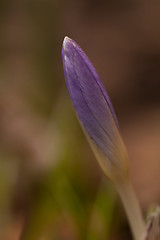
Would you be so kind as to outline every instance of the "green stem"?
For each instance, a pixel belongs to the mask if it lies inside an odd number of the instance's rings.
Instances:
[[[145,231],[145,225],[141,210],[136,196],[133,188],[129,180],[125,180],[121,182],[120,182],[117,184],[116,185],[117,190],[120,196],[126,212],[130,224],[131,230],[135,240],[141,240],[143,235]]]

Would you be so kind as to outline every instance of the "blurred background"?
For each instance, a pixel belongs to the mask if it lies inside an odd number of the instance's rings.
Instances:
[[[123,137],[127,147],[130,159],[131,178],[145,216],[155,204],[160,203],[160,23],[160,2],[156,0],[41,0],[0,0],[0,7],[0,240],[73,240],[119,240],[132,239],[124,211],[113,185],[105,178],[98,165],[82,132],[69,99],[64,80],[61,56],[61,48],[64,36],[69,36],[77,42],[91,59],[106,87],[111,98],[119,120]]]

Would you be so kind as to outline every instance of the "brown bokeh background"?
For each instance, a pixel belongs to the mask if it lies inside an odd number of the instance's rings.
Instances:
[[[36,198],[33,193],[35,185],[39,186],[44,179],[48,179],[51,168],[59,180],[63,175],[57,169],[61,162],[66,161],[62,172],[67,173],[74,186],[81,195],[82,199],[86,197],[90,206],[94,200],[103,176],[82,133],[69,99],[64,80],[61,57],[61,48],[63,39],[66,35],[74,39],[82,48],[90,58],[97,70],[111,98],[120,123],[122,134],[128,150],[130,161],[131,178],[145,215],[151,206],[160,202],[160,58],[160,2],[156,0],[92,0],[27,0],[21,1],[1,0],[0,7],[0,123],[0,206],[1,216],[0,220],[1,234],[0,239],[11,240],[18,240],[24,226],[32,205]],[[66,227],[61,218],[57,218],[53,225],[58,237],[48,237],[41,239],[78,239],[74,224],[69,222],[70,230]],[[128,228],[123,230],[123,235],[118,235],[121,230],[117,227],[117,236],[112,233],[109,239],[120,239],[128,233]]]

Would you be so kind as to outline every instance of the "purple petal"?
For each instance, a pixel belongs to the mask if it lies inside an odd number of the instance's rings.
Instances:
[[[119,128],[117,119],[110,100],[108,95],[94,67],[80,47],[72,40],[67,37],[64,38],[62,53],[64,72],[66,83],[71,100],[79,119],[85,130],[88,134],[95,143],[110,160],[113,160],[113,149],[115,146],[116,137],[115,134],[115,129]]]

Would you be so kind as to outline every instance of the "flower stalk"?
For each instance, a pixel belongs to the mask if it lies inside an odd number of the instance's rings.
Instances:
[[[73,105],[82,128],[95,155],[104,173],[114,184],[120,196],[126,212],[134,238],[136,240],[141,240],[143,234],[145,230],[144,222],[139,204],[129,179],[129,170],[128,157],[124,142],[123,141],[120,132],[118,121],[109,97],[94,67],[86,55],[82,50],[72,39],[65,37],[63,44],[62,53],[63,64],[65,79],[70,98]]]
[[[140,207],[136,196],[133,188],[129,180],[129,179],[122,182],[120,182],[115,185],[120,197],[126,213],[130,226],[131,230],[135,240],[141,240],[144,234],[145,230],[145,226],[144,221]]]

